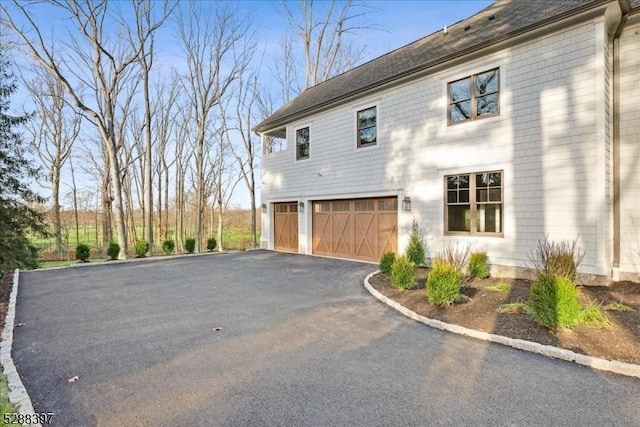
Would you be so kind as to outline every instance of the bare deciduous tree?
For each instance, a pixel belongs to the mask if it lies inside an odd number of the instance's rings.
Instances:
[[[81,116],[68,105],[66,98],[66,89],[58,80],[37,66],[34,70],[36,77],[30,81],[24,82],[36,107],[36,118],[28,124],[28,129],[31,134],[31,145],[47,172],[51,190],[53,224],[56,252],[61,252],[63,245],[60,212],[60,192],[62,168],[70,158],[72,147],[77,138],[80,131]]]
[[[134,5],[136,24],[135,36],[129,32],[129,40],[132,48],[135,49],[139,46],[141,50],[137,60],[142,73],[143,87],[144,119],[145,152],[144,159],[144,199],[142,204],[144,220],[144,238],[149,244],[149,252],[153,251],[153,199],[152,176],[152,110],[150,96],[150,76],[154,58],[154,32],[168,17],[178,3],[170,3],[165,0],[162,4],[162,9],[158,17],[154,17],[154,2],[150,0],[134,0]]]
[[[121,169],[118,157],[118,143],[115,129],[118,119],[116,110],[121,94],[122,85],[130,78],[133,68],[145,51],[143,41],[135,46],[128,46],[119,39],[118,34],[127,33],[126,22],[123,18],[114,22],[108,8],[109,3],[105,0],[95,2],[91,0],[51,0],[48,4],[53,5],[66,14],[69,22],[76,26],[78,37],[71,34],[65,50],[57,50],[52,41],[46,39],[34,17],[33,7],[40,5],[13,0],[11,11],[4,4],[0,6],[1,23],[12,32],[18,41],[17,48],[31,57],[63,84],[76,105],[97,128],[108,155],[111,177],[120,252],[119,257],[126,258],[127,244],[122,194]],[[75,80],[81,81],[91,95],[93,102],[89,103],[82,99],[73,84]],[[146,40],[161,24],[146,27],[142,40]],[[19,16],[26,27],[19,26],[14,16]],[[109,38],[108,34],[116,34],[116,37]]]
[[[371,29],[376,26],[368,23],[361,25],[360,23],[366,16],[367,12],[363,12],[364,5],[350,0],[341,1],[337,0],[318,2],[311,0],[300,0],[296,9],[291,2],[282,0],[280,10],[293,34],[286,37],[282,45],[282,56],[274,62],[275,75],[281,86],[284,102],[306,89],[354,67],[363,58],[364,48],[349,42],[347,36],[362,30]],[[299,70],[305,70],[301,76]]]
[[[179,13],[178,26],[179,38],[186,57],[187,73],[182,79],[191,112],[190,118],[196,130],[194,157],[195,163],[196,207],[195,229],[196,251],[200,253],[202,246],[203,212],[206,200],[205,175],[205,149],[207,133],[211,125],[212,113],[232,84],[238,77],[241,71],[247,67],[250,57],[245,51],[236,48],[247,32],[250,21],[240,18],[229,4],[216,3],[213,7],[203,8],[200,3],[192,2]]]

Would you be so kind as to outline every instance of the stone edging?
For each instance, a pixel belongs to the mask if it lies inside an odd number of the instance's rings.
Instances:
[[[12,358],[12,352],[13,334],[15,322],[16,307],[19,278],[19,271],[17,268],[14,273],[12,290],[10,296],[8,310],[5,319],[5,324],[2,333],[2,342],[0,345],[0,360],[4,374],[7,378],[9,393],[9,401],[16,406],[17,411],[22,414],[34,414],[35,412],[30,398],[24,386],[18,373]],[[32,423],[29,425],[42,426],[38,423]]]
[[[540,354],[549,357],[576,363],[596,369],[632,377],[640,378],[640,365],[608,360],[576,353],[572,351],[525,340],[509,338],[503,336],[475,330],[429,318],[419,315],[384,295],[371,286],[369,279],[380,271],[375,271],[366,276],[364,283],[365,288],[377,299],[394,308],[405,316],[434,328],[466,336],[485,341],[497,343],[522,350]]]

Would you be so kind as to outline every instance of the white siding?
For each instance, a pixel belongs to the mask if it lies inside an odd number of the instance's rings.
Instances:
[[[620,272],[635,272],[637,280],[640,275],[640,24],[636,18],[636,24],[625,27],[620,39],[620,159],[621,195],[620,201],[621,237],[621,255]]]
[[[609,187],[603,180],[608,156],[608,129],[602,116],[608,109],[608,100],[598,99],[598,93],[606,93],[606,43],[597,50],[596,37],[602,37],[603,24],[593,22],[567,29],[464,65],[424,77],[329,110],[288,126],[288,150],[263,157],[262,198],[265,203],[285,199],[311,200],[325,198],[393,194],[412,197],[412,212],[400,212],[399,249],[404,249],[412,218],[418,220],[428,245],[428,256],[433,257],[449,243],[470,242],[475,250],[488,250],[492,264],[525,267],[530,250],[546,235],[553,240],[578,238],[580,247],[586,253],[581,272],[608,275],[609,244],[603,231],[609,232],[610,217],[601,215]],[[443,178],[446,174],[504,170],[504,237],[465,237],[444,235]],[[447,126],[447,82],[499,66],[501,85],[500,116]],[[355,110],[374,103],[379,107],[378,140],[376,147],[355,149]],[[293,128],[309,124],[311,131],[310,159],[296,162]],[[310,221],[310,215],[304,215],[303,222]]]

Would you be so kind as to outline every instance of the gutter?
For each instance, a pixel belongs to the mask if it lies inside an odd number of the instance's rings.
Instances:
[[[620,226],[621,221],[620,208],[620,105],[620,63],[619,42],[620,36],[625,26],[630,8],[629,0],[618,0],[618,5],[622,13],[621,19],[618,22],[613,35],[613,50],[612,73],[613,77],[612,112],[612,151],[613,199],[613,249],[612,270],[611,274],[613,282],[620,282],[621,235]]]

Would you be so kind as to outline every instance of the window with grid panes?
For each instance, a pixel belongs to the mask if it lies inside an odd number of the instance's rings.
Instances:
[[[502,171],[485,172],[450,175],[445,177],[445,198],[446,202],[445,217],[445,232],[449,234],[463,233],[476,234],[503,234],[503,198]]]

